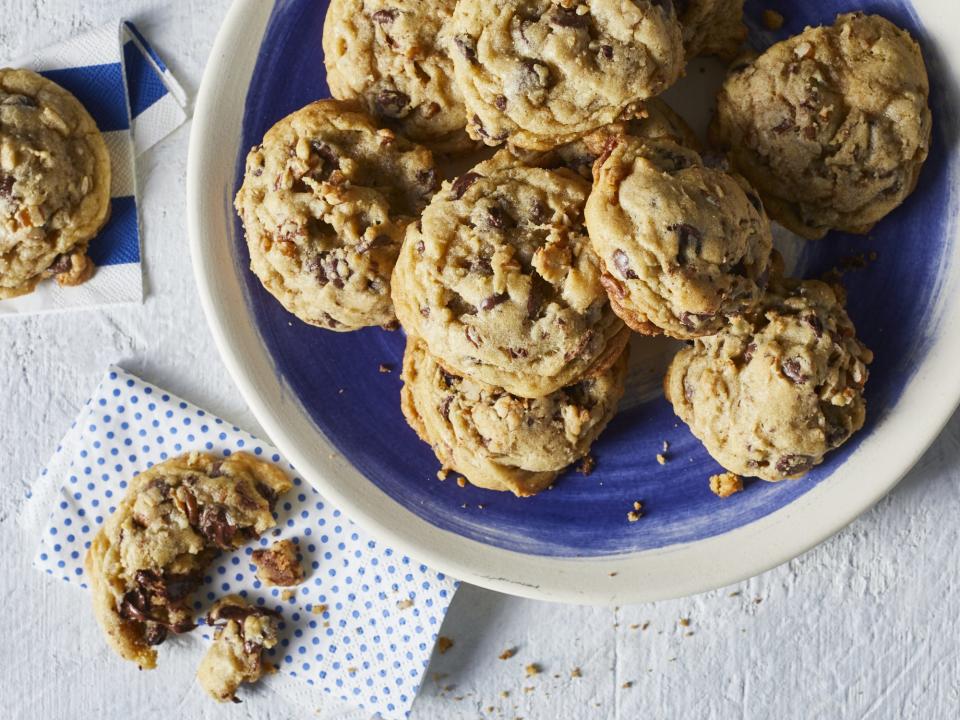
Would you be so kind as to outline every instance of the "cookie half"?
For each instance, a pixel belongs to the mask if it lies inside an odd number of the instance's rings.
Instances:
[[[442,154],[465,152],[478,146],[466,134],[466,113],[461,93],[453,80],[453,62],[449,54],[453,48],[451,20],[456,0],[331,0],[322,32],[328,84],[333,95],[339,99],[360,101],[376,119],[394,127],[406,137]]]
[[[586,221],[592,243],[603,265],[603,282],[615,312],[635,331],[652,335],[662,334],[682,339],[714,334],[731,318],[749,309],[760,299],[768,274],[772,245],[771,227],[758,197],[742,178],[705,165],[697,153],[667,139],[616,138],[595,167],[596,180],[586,206]]]
[[[111,165],[105,142],[92,117],[73,95],[55,83],[30,70],[0,69],[0,300],[32,292],[41,279],[53,277],[62,285],[77,285],[90,277],[95,269],[86,254],[88,245],[107,220],[110,208]]]
[[[710,129],[712,141],[726,148],[735,167],[758,189],[771,217],[795,233],[814,240],[834,229],[862,234],[904,201],[915,187],[930,145],[932,119],[928,103],[929,81],[920,48],[910,35],[880,16],[856,13],[839,16],[833,26],[809,28],[799,35],[776,44],[754,60],[734,65],[717,98],[717,110]]]
[[[600,281],[600,267],[584,227],[583,210],[590,184],[573,172],[563,169],[554,171],[526,166],[505,150],[453,181],[445,183],[417,222],[409,227],[393,277],[393,295],[398,319],[408,332],[422,338],[436,357],[449,369],[523,397],[541,397],[605,368],[619,356],[629,333],[610,307]]]
[[[156,647],[171,633],[180,634],[195,627],[187,598],[201,582],[207,565],[219,551],[235,549],[276,525],[271,511],[277,498],[293,485],[279,468],[240,451],[225,458],[203,453],[193,453],[167,460],[132,478],[125,497],[92,541],[85,563],[91,586],[95,614],[111,646],[122,657],[137,663],[143,670],[156,667]]]
[[[401,407],[408,421],[422,439],[431,445],[444,468],[461,473],[471,483],[482,488],[511,492],[520,497],[532,495],[550,485],[562,470],[587,454],[592,444],[613,416],[624,389],[628,352],[626,348],[605,371],[537,399],[517,397],[498,387],[485,384],[446,370],[429,354],[425,342],[410,336],[404,357]]]
[[[666,374],[664,389],[676,412],[720,464],[736,474],[774,481],[803,475],[863,426],[866,408],[863,392],[873,354],[856,338],[855,329],[844,308],[843,291],[816,280],[799,281],[788,279],[776,280],[756,310],[736,318],[715,335],[699,339],[676,355]]]
[[[405,228],[420,212],[436,189],[437,177],[430,151],[374,124],[373,120],[354,105],[327,99],[302,108],[275,124],[247,157],[244,181],[234,203],[243,221],[253,272],[288,311],[307,323],[331,330],[348,331],[374,325],[391,326],[395,321],[390,295],[390,278]]]
[[[502,3],[485,0],[460,0],[455,11],[453,25],[456,50],[452,52],[457,80],[467,107],[468,133],[489,145],[504,144],[540,151],[567,142],[603,125],[634,115],[642,102],[662,92],[680,76],[684,63],[682,32],[671,3],[648,0],[563,0],[508,0]]]

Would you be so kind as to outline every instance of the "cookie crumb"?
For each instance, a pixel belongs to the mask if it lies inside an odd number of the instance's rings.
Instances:
[[[635,511],[629,511],[627,515],[628,522],[636,522],[640,519],[641,515]]]
[[[623,683],[621,687],[624,689],[629,689],[634,685],[633,681],[628,681]]]
[[[442,468],[437,471],[436,475],[437,479],[441,481],[445,481],[449,475],[449,468]]]
[[[646,630],[647,630],[650,625],[650,623],[648,620],[641,625],[641,630],[645,631]]]
[[[709,481],[710,490],[716,495],[721,498],[725,498],[730,496],[743,490],[743,483],[741,477],[731,472],[726,472],[710,476]]]
[[[295,591],[288,589],[283,591],[280,595],[281,600],[285,602],[291,600],[295,595]]]
[[[512,658],[516,653],[516,647],[506,649],[498,656],[500,660],[506,660]]]
[[[688,618],[681,618],[678,622],[680,626],[685,627],[689,627],[691,623],[690,619]]]
[[[658,453],[656,456],[656,459],[659,465],[666,465],[667,460],[666,456],[662,453]]]
[[[397,608],[401,610],[409,609],[409,608],[413,607],[414,603],[415,602],[411,599],[408,598],[397,602]]]
[[[304,581],[304,572],[297,558],[297,547],[289,538],[274,542],[269,548],[262,548],[252,551],[251,559],[256,568],[256,576],[268,586],[291,587],[298,585]]]
[[[574,667],[571,671],[570,676],[573,678],[581,678],[582,676],[582,672],[580,667]]]
[[[384,363],[380,363],[378,367],[378,371],[383,374],[390,374],[393,370],[393,366]]]
[[[445,636],[438,636],[437,647],[439,654],[443,655],[454,645],[454,641],[450,638]]]
[[[638,624],[632,624],[628,627],[632,630],[636,630],[641,626]]]
[[[592,455],[588,454],[581,459],[576,471],[585,476],[588,476],[592,473],[596,466],[596,460]]]
[[[457,485],[461,488],[463,488],[467,485],[466,480],[463,476],[459,476],[456,481]]]
[[[525,666],[525,672],[528,677],[540,674],[542,671],[542,667],[536,663],[532,663]]]
[[[315,615],[321,615],[328,610],[328,604],[317,604],[312,606],[311,613]]]
[[[500,692],[500,697],[502,698],[506,698],[510,696],[510,692],[508,690],[504,690]]]
[[[762,23],[768,30],[775,31],[782,28],[785,20],[783,14],[771,9],[766,9],[762,11]]]

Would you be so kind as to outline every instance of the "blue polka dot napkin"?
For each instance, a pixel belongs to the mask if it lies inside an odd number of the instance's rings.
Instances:
[[[32,490],[24,520],[30,526],[30,512],[46,517],[34,564],[41,570],[80,588],[87,587],[82,561],[92,538],[120,500],[131,476],[168,458],[196,449],[224,454],[243,450],[274,461],[290,472],[295,487],[277,502],[277,528],[259,540],[260,546],[285,537],[298,543],[307,578],[292,594],[260,584],[249,558],[254,546],[219,556],[195,596],[198,616],[216,597],[235,592],[282,612],[282,642],[268,653],[279,671],[321,689],[339,700],[391,719],[407,716],[430,656],[440,625],[457,586],[453,580],[375,541],[303,481],[275,448],[234,426],[113,366],[68,432]],[[175,648],[161,648],[161,662],[174,662]]]
[[[30,294],[0,302],[0,316],[44,312],[142,301],[141,247],[136,192],[135,159],[186,121],[186,96],[162,60],[131,22],[115,22],[16,59],[0,62],[0,66],[27,68],[39,73],[69,90],[83,103],[103,134],[111,160],[111,210],[109,220],[90,244],[88,254],[97,269],[92,278],[78,287],[61,287],[55,282],[43,282]]]

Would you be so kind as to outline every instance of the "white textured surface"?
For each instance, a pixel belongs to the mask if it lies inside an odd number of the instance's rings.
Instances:
[[[841,534],[798,560],[741,585],[684,600],[614,609],[568,607],[518,600],[466,586],[458,593],[443,630],[456,644],[430,668],[442,678],[427,681],[415,706],[413,720],[637,718],[960,718],[960,466],[960,417],[955,417],[933,448],[894,493]],[[217,707],[192,683],[196,655],[166,652],[160,669],[146,674],[121,664],[104,646],[82,595],[33,571],[28,565],[33,539],[23,536],[15,520],[24,492],[108,364],[113,361],[255,432],[259,430],[232,387],[205,328],[188,265],[183,189],[187,134],[183,128],[141,159],[138,178],[144,195],[145,277],[145,306],[0,321],[0,442],[8,469],[0,486],[0,602],[0,694],[6,716],[13,718],[265,718],[312,717],[318,708],[298,706],[269,687],[246,693],[243,705]],[[0,48],[13,57],[37,44],[97,25],[122,14],[136,21],[169,63],[192,97],[227,0],[101,0],[94,2],[3,0],[0,4]],[[523,666],[539,662],[544,672],[527,679]],[[518,650],[511,660],[496,657],[509,646]]]

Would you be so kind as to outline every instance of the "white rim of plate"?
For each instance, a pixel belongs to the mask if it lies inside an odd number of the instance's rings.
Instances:
[[[958,272],[947,275],[938,299],[939,327],[928,352],[896,404],[833,475],[785,507],[741,528],[700,541],[629,554],[578,559],[528,555],[491,546],[437,528],[395,502],[349,464],[319,431],[280,379],[249,317],[235,313],[237,307],[247,307],[241,282],[234,272],[227,222],[232,222],[232,199],[223,188],[232,188],[246,91],[257,55],[248,51],[259,46],[273,5],[255,0],[234,0],[216,39],[198,93],[191,135],[187,170],[188,224],[195,279],[208,324],[226,368],[261,426],[307,481],[381,541],[453,577],[500,592],[537,599],[572,603],[619,604],[681,597],[715,589],[752,577],[797,557],[844,528],[892,489],[938,436],[960,400],[960,378],[954,358],[960,351]],[[928,29],[930,43],[952,67],[960,67],[960,42],[948,43],[950,23],[939,22]],[[953,242],[947,264],[956,269],[960,243]],[[958,191],[955,177],[952,190],[954,205]],[[915,3],[932,7],[936,0]]]

